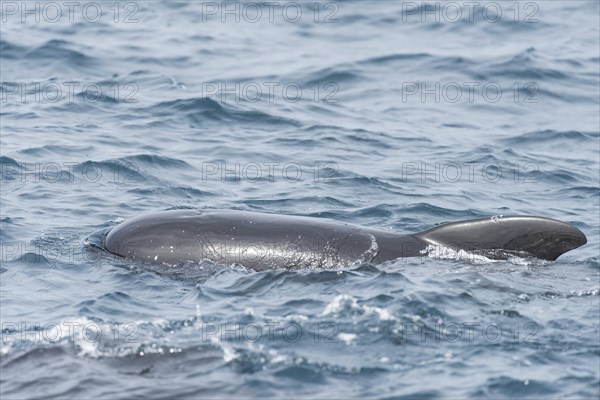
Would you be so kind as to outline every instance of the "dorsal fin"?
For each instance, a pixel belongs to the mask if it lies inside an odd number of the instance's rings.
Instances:
[[[564,253],[587,243],[586,236],[578,229],[569,224],[548,218],[527,216],[496,217],[445,224],[414,235],[430,244],[445,246],[459,250],[473,251],[486,250],[498,250],[511,254],[529,255],[546,260],[554,260]]]

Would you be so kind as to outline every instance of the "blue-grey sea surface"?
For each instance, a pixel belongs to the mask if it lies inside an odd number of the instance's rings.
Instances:
[[[106,2],[1,2],[1,295],[0,394],[2,398],[404,398],[599,398],[600,392],[599,14],[598,1],[444,2],[363,1],[241,3],[156,1]],[[144,213],[181,208],[246,210],[324,218],[412,234],[444,222],[499,215],[538,215],[567,221],[585,232],[589,243],[550,262],[516,258],[497,262],[441,249],[433,255],[343,269],[252,272],[239,265],[189,264],[181,266],[149,265],[122,260],[102,250],[102,235],[115,224]]]

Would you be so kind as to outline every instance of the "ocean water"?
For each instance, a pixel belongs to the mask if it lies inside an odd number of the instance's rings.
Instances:
[[[1,170],[0,395],[4,398],[335,398],[597,398],[600,394],[600,236],[599,3],[595,1],[469,2],[338,1],[332,2],[22,2],[1,2]],[[551,262],[517,259],[499,262],[448,252],[376,265],[362,264],[348,269],[252,272],[235,265],[152,266],[119,259],[100,249],[102,234],[118,223],[144,213],[177,208],[222,208],[319,217],[401,232],[418,232],[440,223],[496,215],[532,214],[564,220],[584,231],[589,243]]]

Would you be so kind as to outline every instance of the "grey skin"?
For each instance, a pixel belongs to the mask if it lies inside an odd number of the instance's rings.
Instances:
[[[425,256],[432,245],[439,245],[457,250],[464,250],[496,259],[504,259],[511,255],[534,257],[546,260],[554,260],[562,254],[586,243],[586,237],[580,230],[566,223],[547,218],[527,216],[495,217],[444,224],[417,234],[399,234],[326,219],[228,210],[175,210],[159,212],[134,218],[114,227],[105,238],[104,245],[109,252],[129,259],[170,265],[208,260],[221,264],[239,264],[254,270],[287,269],[338,268],[364,262],[376,264],[402,257]]]

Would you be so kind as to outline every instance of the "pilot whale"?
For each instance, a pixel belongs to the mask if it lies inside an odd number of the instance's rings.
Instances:
[[[327,219],[230,210],[194,210],[189,209],[158,212],[133,218],[113,227],[104,238],[103,245],[110,253],[130,259],[171,265],[208,260],[218,263],[239,264],[254,270],[285,269],[338,268],[365,262],[377,264],[402,257],[425,256],[434,246],[442,246],[456,250],[463,250],[495,259],[505,259],[512,255],[554,260],[562,254],[587,243],[586,236],[578,229],[566,223],[547,218],[531,216],[500,216],[443,224],[419,233],[404,234],[364,227]]]

